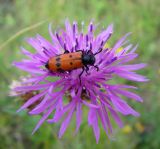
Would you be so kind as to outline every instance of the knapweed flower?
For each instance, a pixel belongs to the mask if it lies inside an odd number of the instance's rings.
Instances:
[[[37,52],[32,53],[23,48],[22,49],[23,54],[29,57],[21,62],[14,62],[15,66],[27,72],[32,76],[25,82],[32,85],[25,85],[17,87],[14,90],[18,92],[23,92],[38,91],[38,94],[30,98],[18,111],[18,112],[25,109],[40,100],[40,101],[33,109],[29,111],[29,115],[42,115],[42,117],[33,131],[33,133],[39,128],[44,121],[51,123],[55,123],[62,119],[63,119],[59,133],[59,137],[62,137],[70,122],[74,112],[76,115],[76,132],[78,131],[82,122],[82,106],[88,108],[88,123],[93,129],[96,138],[96,142],[98,143],[100,132],[98,121],[100,121],[108,137],[113,131],[112,125],[110,119],[111,116],[119,126],[122,127],[122,122],[118,114],[138,116],[140,115],[122,99],[122,96],[127,97],[139,102],[142,102],[142,98],[127,89],[136,89],[136,87],[128,85],[110,83],[112,79],[116,76],[133,81],[143,82],[148,80],[143,76],[135,73],[134,71],[145,67],[145,64],[125,64],[139,56],[135,52],[137,46],[128,43],[126,39],[129,34],[127,34],[119,40],[116,43],[113,47],[108,48],[106,45],[113,32],[113,25],[110,25],[99,34],[95,35],[96,26],[91,22],[88,27],[88,31],[84,33],[84,23],[79,31],[77,22],[75,22],[71,25],[67,19],[65,25],[65,29],[61,29],[53,34],[50,24],[49,28],[49,32],[52,41],[50,42],[43,38],[42,36],[38,35],[34,38],[27,39],[27,41]],[[85,52],[89,50],[93,53],[97,53],[101,48],[101,52],[95,55],[95,65],[99,67],[89,66],[88,72],[84,71],[79,80],[79,76],[82,71],[81,68],[63,72],[55,72],[51,71],[45,67],[47,63],[52,57],[63,54],[65,51],[74,52],[81,50]],[[121,48],[121,50],[117,49]]]

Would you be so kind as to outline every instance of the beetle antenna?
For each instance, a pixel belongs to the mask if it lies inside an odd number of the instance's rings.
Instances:
[[[86,52],[87,54],[92,53],[92,52],[93,51],[89,50]]]
[[[94,54],[94,56],[100,53],[101,51],[102,53],[103,48],[100,48],[100,50]]]

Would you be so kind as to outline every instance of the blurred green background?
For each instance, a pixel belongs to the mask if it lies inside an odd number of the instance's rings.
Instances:
[[[9,0],[0,0],[0,149],[23,149],[28,148],[39,149],[64,149],[62,148],[69,149],[104,149],[102,148],[115,149],[119,148],[126,149],[160,149],[160,118],[159,114],[160,110],[160,79],[159,81],[160,73],[160,19],[160,0],[89,0],[91,1],[83,0]],[[9,84],[14,80],[18,79],[23,73],[11,65],[12,62],[22,59],[22,55],[20,53],[20,46],[30,47],[24,42],[25,37],[35,36],[37,32],[50,40],[48,33],[48,26],[49,22],[53,22],[53,30],[63,25],[64,21],[67,17],[70,21],[76,20],[79,22],[84,21],[86,25],[91,19],[105,27],[110,23],[114,23],[114,34],[112,38],[112,43],[123,35],[128,32],[132,32],[132,36],[130,38],[133,43],[139,43],[139,47],[137,51],[140,55],[138,59],[135,61],[148,63],[148,67],[140,71],[140,73],[147,76],[151,80],[146,83],[133,83],[140,88],[137,92],[145,99],[143,103],[130,102],[130,104],[134,106],[135,109],[141,113],[141,117],[137,118],[129,116],[122,118],[124,122],[124,128],[120,129],[114,124],[116,134],[114,136],[115,140],[109,140],[102,128],[99,144],[97,145],[91,128],[88,127],[86,118],[84,119],[79,133],[75,136],[73,134],[74,128],[74,121],[71,125],[61,140],[57,139],[57,135],[60,124],[55,124],[51,125],[44,123],[38,131],[32,137],[31,133],[39,118],[40,117],[31,117],[27,115],[25,111],[17,114],[16,110],[20,107],[21,103],[14,97],[8,97],[9,88]],[[44,21],[46,22],[36,27],[32,25]],[[125,83],[131,83],[128,81],[122,81]]]

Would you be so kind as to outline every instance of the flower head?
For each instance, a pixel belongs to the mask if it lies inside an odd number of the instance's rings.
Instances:
[[[38,129],[43,122],[54,123],[58,122],[62,117],[64,118],[59,133],[59,137],[62,137],[71,120],[73,113],[76,112],[76,132],[78,131],[82,121],[82,106],[89,108],[88,117],[88,123],[93,129],[97,143],[100,135],[100,131],[98,123],[98,119],[100,120],[104,129],[108,136],[113,132],[109,114],[114,119],[118,126],[122,127],[122,122],[118,114],[127,115],[139,116],[139,113],[137,112],[124,101],[121,96],[125,96],[139,102],[142,102],[142,98],[134,93],[127,90],[130,89],[136,89],[136,87],[122,84],[112,84],[108,82],[118,76],[128,80],[142,82],[147,80],[145,77],[135,73],[134,71],[145,67],[145,64],[125,64],[139,56],[135,52],[137,47],[127,43],[126,39],[129,34],[127,34],[119,40],[116,43],[112,48],[105,47],[113,32],[113,25],[110,25],[99,34],[95,35],[96,26],[91,22],[88,27],[88,31],[84,34],[83,23],[81,30],[78,30],[77,22],[75,22],[71,25],[67,19],[65,25],[65,30],[60,30],[54,34],[49,25],[49,31],[52,41],[51,43],[38,34],[35,38],[30,38],[26,41],[37,51],[33,54],[22,47],[23,54],[29,57],[21,62],[14,62],[15,66],[27,72],[32,76],[25,82],[32,85],[25,85],[17,87],[13,90],[20,92],[38,91],[38,94],[30,98],[18,111],[23,110],[40,100],[36,106],[31,110],[29,112],[30,115],[42,115],[42,117],[35,128],[33,133]],[[70,52],[75,52],[79,50],[86,51],[90,50],[94,53],[99,53],[95,55],[95,64],[98,68],[90,65],[88,72],[83,72],[81,76],[81,81],[79,80],[79,76],[82,71],[81,68],[70,71],[65,71],[64,73],[54,72],[49,70],[45,66],[49,59],[57,55],[63,54],[66,50]],[[98,52],[101,48],[102,52]]]

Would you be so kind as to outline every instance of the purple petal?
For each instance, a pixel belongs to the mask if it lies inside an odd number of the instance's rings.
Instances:
[[[129,89],[127,88],[132,89],[137,89],[137,87],[129,85],[119,84],[115,85],[106,84],[102,85],[107,89],[110,88],[113,90],[119,88],[117,89],[126,88]]]
[[[45,79],[47,76],[48,78],[48,74],[46,74],[44,75],[35,77],[27,79],[28,80],[24,81],[24,83],[28,83],[37,82],[37,81]]]
[[[37,130],[48,117],[53,111],[55,108],[56,104],[55,104],[53,105],[52,105],[46,113],[45,113],[36,126],[33,131],[32,134],[34,134]]]
[[[149,80],[144,76],[140,75],[139,75],[133,72],[130,72],[122,70],[116,70],[115,73],[116,74],[121,77],[126,79],[135,81],[140,82],[145,82]]]
[[[107,123],[106,122],[106,118],[105,120],[106,115],[103,114],[102,109],[100,110],[99,108],[98,111],[99,117],[102,123],[102,125],[106,133],[107,134],[108,134]]]
[[[128,33],[123,37],[116,43],[112,49],[112,52],[114,52],[119,48],[120,48],[125,40],[131,33]]]
[[[129,71],[138,70],[143,68],[146,67],[146,64],[142,63],[141,64],[137,64],[127,65],[121,65],[123,66],[119,65],[120,66],[115,66],[115,69],[121,70],[125,70],[124,71],[126,70]]]
[[[41,46],[45,48],[44,51],[45,49],[48,53],[50,57],[55,56],[57,54],[55,49],[51,43],[41,36],[39,35],[37,35],[37,38],[40,42]]]
[[[16,86],[15,91],[24,91],[37,90],[47,88],[51,85],[55,84],[53,83],[48,83],[46,84],[35,85],[29,86],[25,86],[17,87]]]
[[[34,59],[34,58],[33,54],[26,50],[25,48],[21,47],[21,49],[22,53],[32,59]]]
[[[124,49],[117,53],[118,58],[119,56],[124,54],[127,53],[132,46],[132,44],[129,44],[129,45],[124,48]]]
[[[102,110],[104,114],[107,125],[111,133],[113,132],[111,123],[109,117],[108,113],[104,105],[102,103]]]
[[[66,130],[69,124],[73,114],[74,108],[75,110],[75,105],[73,106],[72,107],[69,112],[68,116],[66,118],[62,123],[59,133],[59,138],[61,138]]]
[[[113,104],[117,111],[121,112],[123,115],[127,115],[131,114],[135,116],[139,116],[139,113],[137,112],[128,105],[125,101],[121,100],[121,98],[112,93],[109,92],[110,96],[110,98]]]
[[[41,74],[45,74],[46,72],[43,70],[42,70],[39,68],[34,67],[34,69],[32,66],[26,67],[28,66],[23,66],[16,63],[13,64],[17,67],[18,67],[18,68],[31,73]]]
[[[118,115],[115,110],[114,110],[110,108],[109,107],[109,111],[110,111],[112,116],[120,128],[124,127],[123,126],[123,123]]]
[[[138,44],[134,47],[133,48],[129,53],[133,53],[137,50]]]
[[[75,103],[74,102],[70,102],[70,103],[66,105],[63,109],[59,108],[57,104],[58,109],[57,107],[56,110],[56,111],[53,118],[52,119],[48,119],[47,122],[50,123],[58,122],[67,111],[72,108]]]
[[[83,104],[84,104],[89,107],[92,108],[99,108],[99,106],[97,105],[92,104],[87,102],[83,100],[82,99]]]
[[[49,101],[49,103],[47,102],[50,98],[51,100],[51,97],[47,95],[46,95],[40,103],[40,104],[37,105],[34,109],[29,112],[30,115],[37,115],[41,113],[46,110],[46,108],[50,106],[51,105]]]
[[[98,121],[96,113],[96,111],[91,108],[90,109],[88,116],[88,120],[89,126],[90,124],[93,128],[94,134],[96,138],[96,143],[98,144],[100,133],[99,126],[98,125]]]
[[[58,91],[60,92],[56,92],[51,95],[53,96],[49,96],[48,93],[44,98],[40,103],[41,104],[39,104],[31,111],[28,113],[32,115],[33,113],[33,115],[38,114],[39,114],[44,111],[51,105],[55,102],[56,102],[57,100],[59,105],[59,101],[60,101],[62,97],[63,91]],[[52,85],[49,89],[49,91],[51,87],[52,89]]]
[[[76,115],[76,133],[77,133],[80,127],[82,119],[82,106],[80,102],[79,103],[78,101],[77,106],[76,112],[77,110]]]
[[[25,109],[37,101],[43,96],[45,95],[47,91],[44,91],[40,93],[41,94],[36,95],[28,100],[18,111],[17,109],[17,112],[21,112],[20,111]]]
[[[123,64],[128,62],[131,61],[137,57],[138,57],[138,54],[132,53],[134,54],[129,54],[123,55],[118,57],[118,61],[120,61],[119,64]]]
[[[143,102],[143,99],[141,97],[134,93],[129,91],[118,89],[116,89],[115,92],[122,95],[136,100],[136,101]]]

